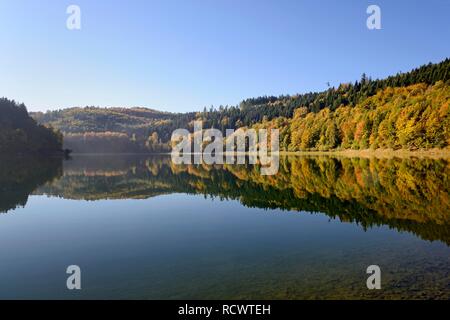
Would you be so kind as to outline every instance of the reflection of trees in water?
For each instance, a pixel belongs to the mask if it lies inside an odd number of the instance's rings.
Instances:
[[[62,158],[56,157],[52,158],[30,157],[2,157],[0,160],[0,212],[6,212],[19,206],[23,206],[27,203],[28,197],[35,189],[49,181],[61,177],[62,173]]]
[[[253,207],[302,211],[321,212],[344,221],[355,222],[366,228],[376,225],[386,225],[399,230],[411,231],[425,239],[433,240],[438,239],[450,244],[450,237],[449,164],[448,160],[416,159],[380,159],[313,157],[289,157],[281,158],[279,174],[272,176],[262,176],[259,171],[259,166],[241,165],[237,166],[227,165],[173,165],[168,157],[133,157],[108,157],[102,158],[80,157],[65,163],[64,178],[39,188],[38,192],[70,198],[91,200],[111,198],[147,198],[155,195],[178,192],[215,196],[226,199],[237,199],[246,206]]]

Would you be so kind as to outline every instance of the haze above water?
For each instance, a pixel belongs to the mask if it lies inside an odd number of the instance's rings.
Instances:
[[[272,176],[261,176],[259,166],[243,165],[209,166],[205,165],[175,166],[167,156],[95,156],[75,155],[71,160],[47,159],[0,159],[0,298],[59,298],[218,299],[237,298],[328,299],[333,298],[450,299],[450,165],[448,160],[416,159],[380,159],[313,157],[281,157],[279,174]],[[66,267],[73,264],[81,266],[82,290],[69,291],[66,287]],[[366,268],[373,264],[380,265],[382,274],[382,290],[368,290]]]

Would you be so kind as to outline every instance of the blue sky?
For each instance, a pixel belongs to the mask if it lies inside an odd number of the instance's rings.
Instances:
[[[204,106],[235,105],[245,98],[267,95],[292,94],[325,89],[327,81],[333,85],[359,79],[363,72],[376,78],[407,70],[428,62],[437,62],[450,56],[450,0],[413,1],[315,0],[268,1],[236,0],[168,0],[154,1],[148,0],[108,1],[0,0],[0,95],[26,103],[30,111],[89,105],[102,106],[144,106],[167,111],[182,111],[201,110]],[[366,26],[366,9],[371,3],[381,7],[382,30],[369,30]],[[67,30],[66,25],[66,9],[71,3],[81,7],[81,30]]]

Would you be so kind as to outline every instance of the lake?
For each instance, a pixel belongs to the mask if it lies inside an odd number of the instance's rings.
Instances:
[[[259,165],[174,165],[169,156],[131,155],[75,155],[70,159],[0,159],[0,299],[28,298],[93,299],[450,299],[450,161],[443,159],[395,158],[390,159],[307,156],[281,157],[278,175],[262,176]],[[66,267],[77,264],[81,269],[81,290],[68,290]],[[368,290],[366,268],[377,264],[381,270],[381,290]]]

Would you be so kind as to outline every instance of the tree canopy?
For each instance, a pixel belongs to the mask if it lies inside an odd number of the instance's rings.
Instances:
[[[262,127],[267,126],[279,128],[282,132],[281,144],[284,150],[294,151],[303,150],[328,150],[338,148],[360,149],[365,148],[445,148],[449,145],[448,114],[450,75],[450,58],[435,64],[430,63],[405,73],[400,72],[385,79],[372,79],[363,73],[360,80],[353,83],[344,83],[321,92],[311,92],[297,95],[265,96],[243,100],[239,105],[204,108],[200,112],[177,113],[161,112],[145,108],[109,108],[87,107],[35,113],[31,114],[39,123],[50,125],[61,130],[66,137],[66,147],[77,152],[96,152],[108,150],[112,152],[143,152],[166,151],[170,149],[169,141],[174,130],[180,128],[192,129],[194,120],[203,120],[203,128],[216,128],[225,133],[225,129],[236,129],[242,127]]]
[[[61,133],[43,125],[37,123],[34,119],[30,117],[24,104],[19,104],[14,101],[4,98],[0,98],[0,153],[4,155],[17,154],[48,154],[62,151],[62,145],[63,137]]]

